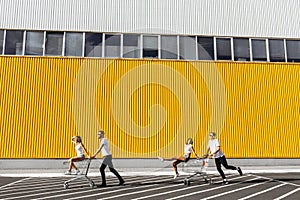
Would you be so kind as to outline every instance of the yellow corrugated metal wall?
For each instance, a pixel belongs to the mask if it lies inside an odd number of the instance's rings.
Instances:
[[[189,137],[193,137],[196,151],[201,154],[206,150],[208,131],[216,131],[221,142],[222,148],[227,156],[233,158],[292,158],[299,157],[300,96],[299,92],[300,64],[217,62],[146,60],[62,58],[40,57],[13,57],[1,56],[0,61],[0,141],[2,158],[66,158],[75,154],[74,147],[70,140],[73,135],[81,135],[88,150],[93,152],[98,148],[97,130],[104,129],[109,140],[114,157],[123,158],[148,158],[157,156],[172,157],[182,153],[185,140]]]

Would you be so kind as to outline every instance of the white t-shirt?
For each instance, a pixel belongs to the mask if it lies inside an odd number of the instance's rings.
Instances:
[[[75,150],[77,151],[77,157],[84,157],[83,149],[80,143],[75,146]]]
[[[192,144],[185,144],[184,148],[184,152],[185,154],[189,154],[192,153]]]
[[[111,154],[111,152],[110,152],[108,140],[105,138],[103,138],[100,143],[100,148],[103,144],[104,145],[101,150],[102,156],[112,155]]]
[[[208,145],[209,148],[211,153],[214,153],[217,149],[217,147],[220,147],[220,143],[218,139],[212,139],[214,140],[209,140]],[[224,156],[224,154],[221,149],[214,155],[214,158],[218,158]]]

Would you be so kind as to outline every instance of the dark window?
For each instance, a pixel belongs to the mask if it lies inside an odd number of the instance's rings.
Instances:
[[[234,60],[237,61],[250,61],[249,39],[247,38],[235,38],[233,39],[234,49]]]
[[[0,56],[2,54],[3,50],[4,36],[4,30],[0,30]]]
[[[86,33],[85,36],[85,57],[102,57],[102,33]]]
[[[65,44],[65,56],[82,56],[82,52],[83,38],[83,34],[81,33],[76,33],[68,32],[70,33],[66,33]]]
[[[43,51],[44,37],[44,32],[31,31],[27,31],[26,33],[25,50],[25,55],[43,55]]]
[[[105,35],[105,57],[120,57],[121,41],[121,36],[119,35],[107,35],[109,34]]]
[[[213,37],[197,37],[198,49],[198,60],[214,60],[214,42]]]
[[[230,38],[217,38],[216,40],[217,56],[217,60],[232,60],[231,47],[231,42]]]
[[[161,36],[161,58],[164,59],[177,59],[177,36]]]
[[[143,36],[143,57],[145,58],[149,57],[150,58],[158,58],[158,37],[156,36]]]
[[[269,44],[270,60],[272,62],[285,62],[284,47],[284,42],[283,40],[275,39],[269,39]]]
[[[4,54],[9,55],[22,55],[23,45],[23,39],[24,31],[17,31],[7,30],[6,33],[5,50]]]
[[[140,58],[140,35],[130,34],[124,34],[123,37],[123,57],[126,58]]]
[[[252,49],[252,53],[253,61],[267,61],[266,45],[266,41],[263,39],[251,39]]]
[[[290,62],[300,62],[300,40],[288,40],[286,41],[287,49],[287,61]]]
[[[179,39],[179,49],[180,59],[189,60],[195,60],[196,58],[196,41],[194,36],[180,36]]]
[[[46,40],[45,47],[46,45],[45,51],[45,55],[49,55],[60,56],[62,55],[63,35],[65,33],[61,32],[47,32],[46,35]]]

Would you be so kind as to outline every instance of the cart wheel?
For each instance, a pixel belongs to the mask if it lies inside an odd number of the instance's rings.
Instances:
[[[65,183],[64,185],[64,189],[68,189],[69,187],[68,183]]]
[[[89,185],[91,188],[94,188],[95,184],[92,182],[90,182]]]
[[[187,180],[186,179],[183,181],[185,186],[186,184],[187,186]]]
[[[187,181],[187,186],[190,186],[190,181]]]

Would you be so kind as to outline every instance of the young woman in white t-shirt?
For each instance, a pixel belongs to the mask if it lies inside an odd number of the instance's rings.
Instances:
[[[89,154],[82,142],[82,140],[80,136],[73,136],[71,140],[75,145],[75,149],[77,153],[77,156],[73,157],[68,160],[69,163],[69,167],[68,171],[65,172],[66,175],[70,175],[71,173],[72,168],[76,169],[75,170],[75,174],[77,174],[80,172],[74,163],[75,162],[81,161],[85,158],[83,150],[89,155]]]
[[[223,184],[228,184],[228,180],[227,180],[225,175],[221,167],[222,164],[226,169],[237,170],[241,176],[243,175],[242,171],[240,167],[236,167],[234,166],[228,165],[226,158],[224,154],[220,148],[220,143],[218,139],[216,139],[216,133],[212,132],[210,132],[209,135],[210,139],[208,143],[208,148],[206,154],[206,156],[209,156],[215,159],[215,163],[218,171],[221,176],[223,179]]]
[[[174,178],[174,179],[178,177],[179,175],[177,168],[177,165],[182,162],[188,162],[190,158],[191,154],[193,152],[198,159],[198,156],[195,151],[193,147],[193,142],[192,138],[188,138],[184,146],[184,154],[182,156],[165,159],[166,158],[157,157],[162,161],[171,161],[176,160],[173,163],[173,169],[175,173]]]

